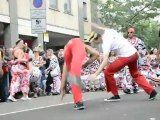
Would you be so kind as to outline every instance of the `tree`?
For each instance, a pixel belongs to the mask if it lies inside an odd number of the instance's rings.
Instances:
[[[98,5],[98,9],[100,16],[99,18],[102,23],[107,26],[111,26],[111,27],[116,29],[122,32],[126,32],[128,27],[135,27],[137,32],[137,34],[138,36],[143,38],[146,43],[147,41],[148,46],[153,45],[155,46],[155,42],[159,41],[157,35],[159,34],[157,33],[159,25],[158,23],[153,21],[153,18],[159,15],[160,11],[160,0],[105,0],[105,2],[101,0],[93,0],[91,1],[95,3]]]
[[[152,20],[142,20],[142,21],[136,24],[135,23],[136,32],[136,36],[137,36],[142,39],[149,48],[152,47],[157,47],[158,49],[160,42],[160,41],[158,37],[158,31],[159,31],[157,26],[157,22],[156,22]]]

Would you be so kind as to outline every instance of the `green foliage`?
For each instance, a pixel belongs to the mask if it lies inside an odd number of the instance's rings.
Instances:
[[[157,22],[149,20],[145,20],[140,22],[136,24],[135,23],[136,32],[136,36],[140,37],[141,38],[142,38],[148,47],[159,47],[160,42],[160,38],[158,36],[159,29],[160,27],[157,27]]]
[[[98,10],[100,14],[100,18],[99,18],[102,23],[107,26],[110,26],[122,32],[126,32],[128,27],[135,27],[137,36],[138,36],[144,39],[148,46],[152,46],[154,47],[158,46],[157,42],[159,38],[158,37],[158,28],[160,28],[159,24],[158,23],[153,21],[152,18],[153,18],[159,15],[160,9],[160,0],[106,0],[105,2],[101,2],[101,0],[91,0],[98,5]]]

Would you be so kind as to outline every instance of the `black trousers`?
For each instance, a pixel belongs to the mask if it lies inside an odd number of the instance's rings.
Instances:
[[[5,72],[3,76],[0,80],[0,98],[2,102],[8,101],[7,100],[9,93],[9,73],[6,72],[6,74]]]
[[[53,78],[51,76],[49,71],[46,83],[46,92],[49,93],[51,92],[51,86],[50,86],[53,82]]]

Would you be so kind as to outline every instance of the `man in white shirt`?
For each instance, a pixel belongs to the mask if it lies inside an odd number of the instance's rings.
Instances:
[[[157,94],[157,93],[154,89],[146,80],[143,76],[138,70],[137,63],[138,57],[137,50],[129,43],[127,39],[126,39],[120,34],[116,31],[112,29],[106,29],[96,26],[97,27],[104,30],[104,33],[102,37],[96,37],[96,32],[93,36],[92,34],[88,40],[88,41],[92,42],[95,44],[103,43],[102,44],[103,51],[104,57],[103,55],[103,60],[100,66],[96,72],[96,73],[91,75],[89,79],[94,80],[102,70],[106,67],[105,71],[104,71],[106,83],[107,91],[112,93],[114,96],[108,99],[104,99],[104,101],[118,101],[120,100],[120,96],[118,94],[118,89],[116,85],[116,82],[114,78],[114,73],[118,72],[119,71],[126,66],[128,66],[130,71],[130,73],[136,83],[142,88],[143,88],[146,93],[150,95],[149,99],[152,100],[154,100]],[[116,51],[116,53],[118,56],[118,58],[112,63],[107,66],[109,54],[112,50]]]

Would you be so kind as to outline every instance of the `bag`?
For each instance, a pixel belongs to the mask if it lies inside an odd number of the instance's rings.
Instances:
[[[31,81],[31,82],[35,82],[38,81],[41,76],[41,72],[38,67],[32,67],[31,78],[30,77]]]
[[[50,72],[51,77],[55,77],[59,75],[58,71],[56,70],[58,69],[55,69]]]

